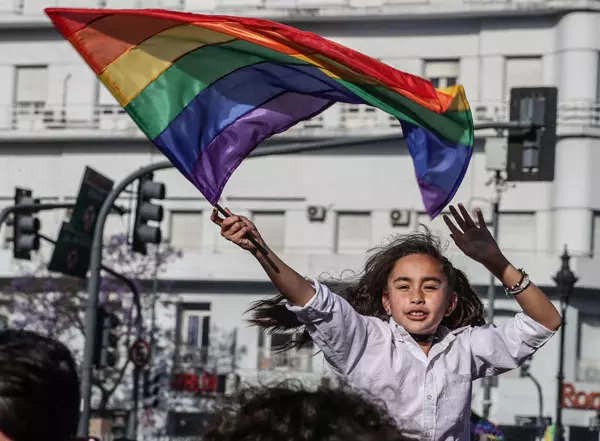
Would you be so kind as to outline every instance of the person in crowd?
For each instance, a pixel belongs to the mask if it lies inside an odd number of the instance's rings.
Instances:
[[[561,318],[557,310],[523,269],[518,269],[507,260],[487,228],[480,209],[475,221],[463,205],[457,207],[449,206],[453,218],[443,215],[454,243],[467,256],[483,265],[504,285],[506,294],[516,300],[523,310],[501,326],[484,325],[482,305],[464,273],[454,266],[441,252],[440,241],[428,232],[403,236],[380,249],[368,259],[362,276],[354,283],[335,294],[323,283],[307,280],[283,262],[265,243],[255,225],[245,217],[230,213],[225,219],[213,211],[212,220],[221,227],[221,235],[254,255],[282,295],[255,303],[253,322],[273,330],[303,326],[324,355],[334,372],[357,389],[363,389],[382,399],[406,437],[424,440],[469,440],[472,381],[480,377],[497,375],[517,367],[543,345],[561,325]],[[267,252],[260,252],[253,242],[258,242]]]
[[[75,436],[79,414],[80,394],[78,377],[74,360],[69,350],[60,342],[29,331],[8,329],[0,332],[0,441],[69,441]]]
[[[202,437],[203,441],[391,441],[407,441],[402,435],[383,404],[378,402],[375,398],[367,399],[362,395],[345,388],[321,387],[313,391],[305,389],[299,382],[288,381],[269,387],[247,387],[241,390],[225,408],[219,408],[214,415],[214,421],[206,434]]]

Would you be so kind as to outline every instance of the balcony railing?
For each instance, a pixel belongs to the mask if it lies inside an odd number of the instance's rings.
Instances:
[[[313,354],[311,349],[293,349],[285,351],[270,351],[259,347],[258,356],[258,368],[261,370],[269,370],[274,369],[278,370],[302,372],[312,372],[312,364]]]
[[[96,134],[101,136],[105,134],[125,137],[144,136],[129,116],[119,105],[89,106],[85,105],[73,106],[53,106],[42,103],[28,103],[8,108],[0,109],[0,136],[25,136],[29,135],[41,137],[68,132],[71,136]],[[337,104],[312,119],[301,122],[280,136],[299,136],[316,137],[344,135],[385,134],[397,133],[400,124],[397,119],[384,112],[368,106],[348,104]],[[600,129],[600,102],[561,102],[558,107],[557,123],[559,130],[580,129]],[[503,122],[508,120],[509,109],[506,102],[472,102],[471,107],[475,123]]]

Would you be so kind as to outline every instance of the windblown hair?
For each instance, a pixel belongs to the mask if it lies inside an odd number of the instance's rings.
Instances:
[[[69,350],[60,342],[28,331],[13,330],[0,331],[0,431],[14,441],[67,441],[75,435],[79,413],[79,383],[75,363]]]
[[[219,408],[214,414],[214,419],[207,433],[202,439],[206,441],[400,441],[405,440],[384,405],[373,398],[367,400],[364,396],[346,389],[337,389],[322,387],[315,391],[308,391],[297,381],[287,381],[271,387],[253,387],[242,389],[225,409]]]
[[[448,289],[456,293],[458,299],[456,309],[440,323],[452,330],[465,326],[480,326],[485,324],[482,303],[470,285],[465,274],[454,266],[442,253],[440,240],[426,229],[425,231],[396,237],[386,246],[371,250],[373,254],[368,258],[361,276],[354,283],[341,280],[327,280],[323,282],[333,291],[347,300],[357,312],[363,315],[376,317],[387,321],[389,317],[382,306],[382,296],[387,287],[388,277],[398,259],[409,255],[420,254],[430,256],[439,261],[448,280]],[[287,309],[285,297],[280,294],[271,298],[254,302],[247,312],[251,313],[250,323],[265,328],[270,332],[299,330],[303,327],[294,314]],[[304,331],[282,349],[302,346],[310,340],[308,332]]]

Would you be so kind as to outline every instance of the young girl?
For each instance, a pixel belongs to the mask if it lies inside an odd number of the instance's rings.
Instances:
[[[256,228],[247,218],[231,214],[223,220],[213,213],[213,221],[221,226],[221,235],[241,247],[252,252],[287,301],[286,310],[295,314],[297,322],[284,315],[278,298],[261,302],[255,308],[255,322],[271,328],[294,327],[302,323],[335,372],[354,387],[367,390],[384,401],[406,437],[422,440],[469,440],[471,381],[484,376],[496,375],[516,367],[545,343],[561,325],[560,315],[539,288],[534,285],[524,271],[511,265],[501,252],[486,226],[480,211],[478,211],[478,226],[460,203],[457,208],[449,207],[455,222],[444,216],[453,240],[463,253],[482,264],[501,281],[509,295],[513,295],[523,311],[501,326],[483,325],[482,306],[463,273],[457,269],[441,254],[438,241],[428,234],[416,234],[403,237],[369,258],[359,284],[343,291],[342,296],[332,293],[328,287],[316,281],[310,282],[289,267],[268,249]],[[268,252],[268,256],[278,269],[274,270],[267,260],[246,237],[250,233]]]

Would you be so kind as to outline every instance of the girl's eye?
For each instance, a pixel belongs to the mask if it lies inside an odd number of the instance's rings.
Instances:
[[[410,287],[407,285],[400,285],[402,286],[397,286],[396,289],[401,290],[406,290]]]
[[[437,286],[433,286],[432,285],[428,286],[425,286],[425,289],[428,290],[436,290],[437,288]]]

